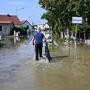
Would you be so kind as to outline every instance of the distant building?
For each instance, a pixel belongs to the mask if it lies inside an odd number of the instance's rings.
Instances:
[[[37,25],[36,29],[37,27],[37,29],[40,28],[41,28],[41,30],[51,29],[50,28],[50,27],[47,23],[45,24],[41,24]]]
[[[32,32],[32,26],[26,19],[25,21],[21,21],[21,23],[17,25],[14,26],[18,27],[26,27],[27,29],[27,33]]]
[[[14,15],[8,15],[10,14],[6,15],[0,15],[0,35],[9,35],[10,33],[10,32],[14,26],[16,26],[21,27],[21,26],[29,28],[27,30],[28,32],[30,29],[30,33],[32,30],[32,26],[27,20],[22,22],[23,21],[20,21],[18,17]]]

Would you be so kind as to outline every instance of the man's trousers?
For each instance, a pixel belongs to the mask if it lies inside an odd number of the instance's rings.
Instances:
[[[35,47],[35,59],[38,60],[39,60],[39,57],[42,57],[42,44],[36,44]]]

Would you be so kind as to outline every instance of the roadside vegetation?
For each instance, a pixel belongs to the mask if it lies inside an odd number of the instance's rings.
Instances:
[[[26,27],[20,26],[22,27],[13,27],[10,33],[10,35],[13,35],[15,30],[15,32],[20,32],[20,35],[27,35],[27,30],[29,27],[28,26]]]
[[[42,8],[46,10],[46,11],[42,16],[42,17],[40,18],[45,19],[47,20],[49,25],[51,26],[53,31],[53,35],[57,37],[57,35],[59,39],[60,38],[60,34],[61,32],[65,32],[68,27],[70,33],[70,31],[75,32],[76,32],[75,29],[75,25],[72,24],[72,18],[73,16],[82,17],[83,19],[83,21],[81,25],[78,25],[78,29],[77,30],[79,31],[77,31],[79,35],[81,32],[81,36],[83,32],[83,36],[84,38],[82,39],[86,39],[85,35],[87,34],[85,33],[89,33],[90,35],[90,1],[88,0],[39,0],[39,3]]]

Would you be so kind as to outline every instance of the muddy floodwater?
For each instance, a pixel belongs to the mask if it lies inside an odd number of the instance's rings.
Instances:
[[[68,44],[60,43],[60,45],[56,47],[57,46],[50,46],[50,53],[52,57],[52,59],[51,63],[41,62],[37,62],[33,59],[34,55],[34,48],[32,45],[31,40],[26,39],[23,41],[19,41],[14,44],[10,43],[13,41],[11,40],[9,44],[10,45],[3,46],[5,47],[0,48],[0,90],[90,90],[90,46],[88,45],[80,44],[76,45],[72,44]]]

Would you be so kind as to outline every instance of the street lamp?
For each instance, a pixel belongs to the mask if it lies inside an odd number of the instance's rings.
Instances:
[[[19,10],[25,9],[23,8],[16,8],[16,17],[17,15]]]

